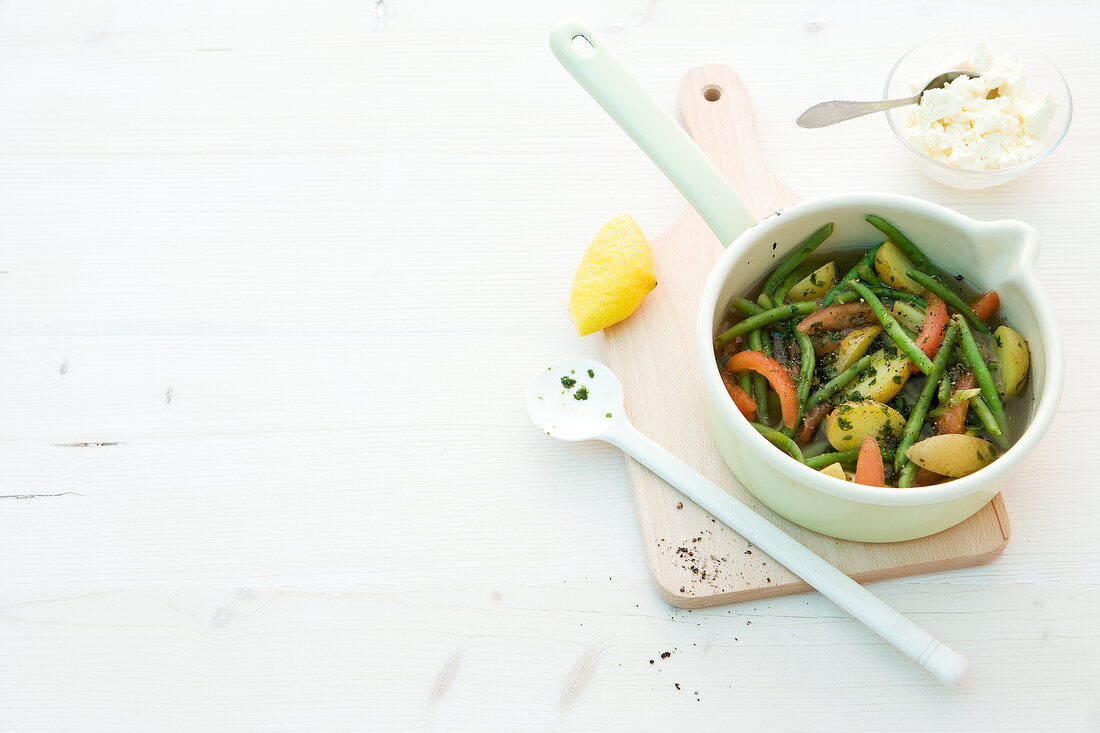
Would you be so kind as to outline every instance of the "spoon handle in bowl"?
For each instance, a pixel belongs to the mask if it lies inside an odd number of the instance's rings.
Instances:
[[[820,103],[807,109],[796,121],[799,126],[805,128],[819,128],[829,126],[847,120],[892,108],[916,103],[920,99],[918,95],[909,98],[870,102],[862,102],[835,100]]]
[[[967,659],[949,648],[843,573],[630,425],[625,423],[603,438],[633,457],[697,504],[790,570],[854,617],[924,667],[946,685],[952,685],[962,677],[968,665]]]

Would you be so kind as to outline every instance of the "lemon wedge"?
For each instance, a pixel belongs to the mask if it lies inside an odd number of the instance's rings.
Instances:
[[[628,214],[620,214],[605,223],[587,248],[574,276],[570,296],[570,315],[581,336],[593,333],[625,319],[637,309],[646,295],[655,287],[657,282],[651,247],[636,223]]]

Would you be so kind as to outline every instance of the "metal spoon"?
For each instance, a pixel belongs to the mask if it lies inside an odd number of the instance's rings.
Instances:
[[[625,414],[622,386],[610,368],[590,359],[576,358],[558,361],[537,374],[526,393],[528,413],[538,428],[552,437],[566,441],[602,440],[621,448],[719,520],[740,534],[935,675],[943,684],[952,685],[962,677],[968,665],[966,658],[948,648],[850,578],[634,428]]]
[[[961,75],[976,79],[980,74],[967,70],[952,70],[933,77],[918,94],[906,98],[871,102],[858,102],[837,100],[820,103],[807,109],[796,121],[799,126],[805,128],[818,128],[828,126],[839,122],[892,108],[918,103],[925,91],[942,88]]]

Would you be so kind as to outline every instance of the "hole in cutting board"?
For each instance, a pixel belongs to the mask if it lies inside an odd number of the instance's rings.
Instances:
[[[710,102],[716,102],[722,97],[722,90],[719,86],[712,85],[703,88],[703,95],[704,99]]]
[[[585,57],[592,56],[595,50],[593,45],[585,36],[578,34],[571,39],[571,45],[578,55]]]

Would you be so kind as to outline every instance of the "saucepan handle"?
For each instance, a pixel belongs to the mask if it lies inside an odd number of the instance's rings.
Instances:
[[[706,222],[725,247],[756,222],[731,185],[680,125],[648,94],[590,27],[578,20],[569,19],[558,23],[550,34],[551,50],[562,65],[675,185]]]

